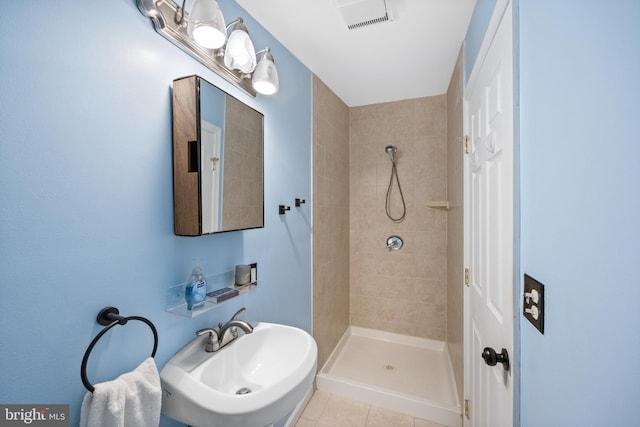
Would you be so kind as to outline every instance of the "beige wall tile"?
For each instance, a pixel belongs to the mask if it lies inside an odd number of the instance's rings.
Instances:
[[[351,321],[354,325],[441,340],[445,340],[446,314],[443,308],[446,296],[446,214],[425,207],[428,201],[446,198],[446,95],[416,99],[351,108],[350,139],[350,216]],[[407,209],[406,219],[399,224],[389,220],[385,213],[385,204],[392,164],[384,149],[389,143],[399,147],[397,169]],[[396,234],[403,238],[405,246],[400,252],[389,252],[386,248],[386,238]],[[397,184],[394,180],[392,191],[392,214],[399,217],[401,204]]]
[[[313,88],[313,190],[312,205],[314,222],[313,227],[313,334],[318,346],[318,368],[322,367],[349,324],[349,159],[349,108],[319,80],[314,75]]]
[[[462,137],[462,73],[460,57],[446,95],[349,108],[314,75],[313,137],[314,287],[314,333],[319,349],[318,367],[322,366],[349,324],[439,340],[447,339],[460,392],[462,388],[462,289],[460,285],[462,262],[462,158],[460,141]],[[392,165],[383,148],[389,143],[399,147],[397,167],[407,208],[406,219],[400,223],[391,222],[385,215],[385,201]],[[388,252],[385,239],[396,234],[404,238],[405,246],[400,252]],[[428,208],[429,202],[449,200],[451,207],[449,212]],[[398,190],[396,186],[392,193],[394,213],[399,212]]]
[[[263,149],[262,132],[248,132],[246,125],[236,118],[248,116],[241,110],[251,110],[246,105],[232,97],[228,96],[226,106],[229,111],[225,116],[225,141],[242,140],[243,144],[226,144],[224,174],[225,190],[223,194],[223,203],[225,207],[222,219],[223,229],[240,229],[250,227],[263,222],[263,186],[247,186],[246,182],[262,182],[260,178],[263,173],[262,167],[257,168],[246,166],[258,164],[262,165]]]
[[[462,397],[463,385],[463,284],[464,277],[463,242],[463,148],[462,143],[463,133],[462,90],[463,86],[462,71],[462,53],[460,52],[447,94],[448,119],[447,140],[447,198],[450,204],[447,227],[447,321],[447,341],[457,387],[459,401],[463,401]]]

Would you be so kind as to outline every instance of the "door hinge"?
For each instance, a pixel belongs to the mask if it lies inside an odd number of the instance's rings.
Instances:
[[[469,286],[470,282],[470,270],[467,268],[465,268],[464,273],[464,281],[466,286]]]
[[[470,137],[467,135],[464,136],[463,145],[464,153],[467,154],[469,154],[469,147]]]
[[[470,419],[470,403],[468,399],[465,399],[464,404],[464,413],[467,419]]]

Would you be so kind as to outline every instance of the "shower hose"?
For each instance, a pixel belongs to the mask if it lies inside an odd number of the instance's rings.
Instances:
[[[395,150],[392,152],[390,152],[392,165],[391,174],[389,184],[386,195],[386,214],[388,218],[397,223],[402,222],[406,215],[406,205],[401,186],[398,176],[397,168],[395,156]],[[394,178],[397,184],[402,204],[402,214],[398,217],[394,217],[391,213],[391,197]]]

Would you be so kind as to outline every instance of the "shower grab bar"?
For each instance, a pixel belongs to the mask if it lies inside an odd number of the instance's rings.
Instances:
[[[86,367],[91,352],[96,344],[104,334],[116,325],[126,325],[129,320],[136,320],[146,323],[152,331],[154,336],[154,346],[150,357],[155,357],[158,345],[158,335],[157,330],[151,321],[143,317],[137,316],[124,317],[119,315],[119,310],[114,307],[105,307],[98,313],[96,320],[98,324],[105,326],[96,336],[89,345],[83,356],[81,367],[81,377],[83,384],[88,391],[92,393],[96,390],[94,387],[89,381],[86,374]]]

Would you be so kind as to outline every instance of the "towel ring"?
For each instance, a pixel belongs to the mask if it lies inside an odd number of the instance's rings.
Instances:
[[[96,319],[99,324],[107,326],[101,330],[91,342],[84,354],[81,366],[81,377],[83,384],[88,391],[92,393],[95,391],[94,387],[89,381],[86,374],[86,366],[91,352],[96,344],[104,334],[116,325],[126,325],[129,320],[137,320],[146,323],[152,330],[154,337],[154,345],[151,357],[155,356],[158,344],[158,334],[156,329],[152,322],[143,317],[135,316],[124,317],[119,315],[119,310],[114,307],[106,307],[100,311]]]

